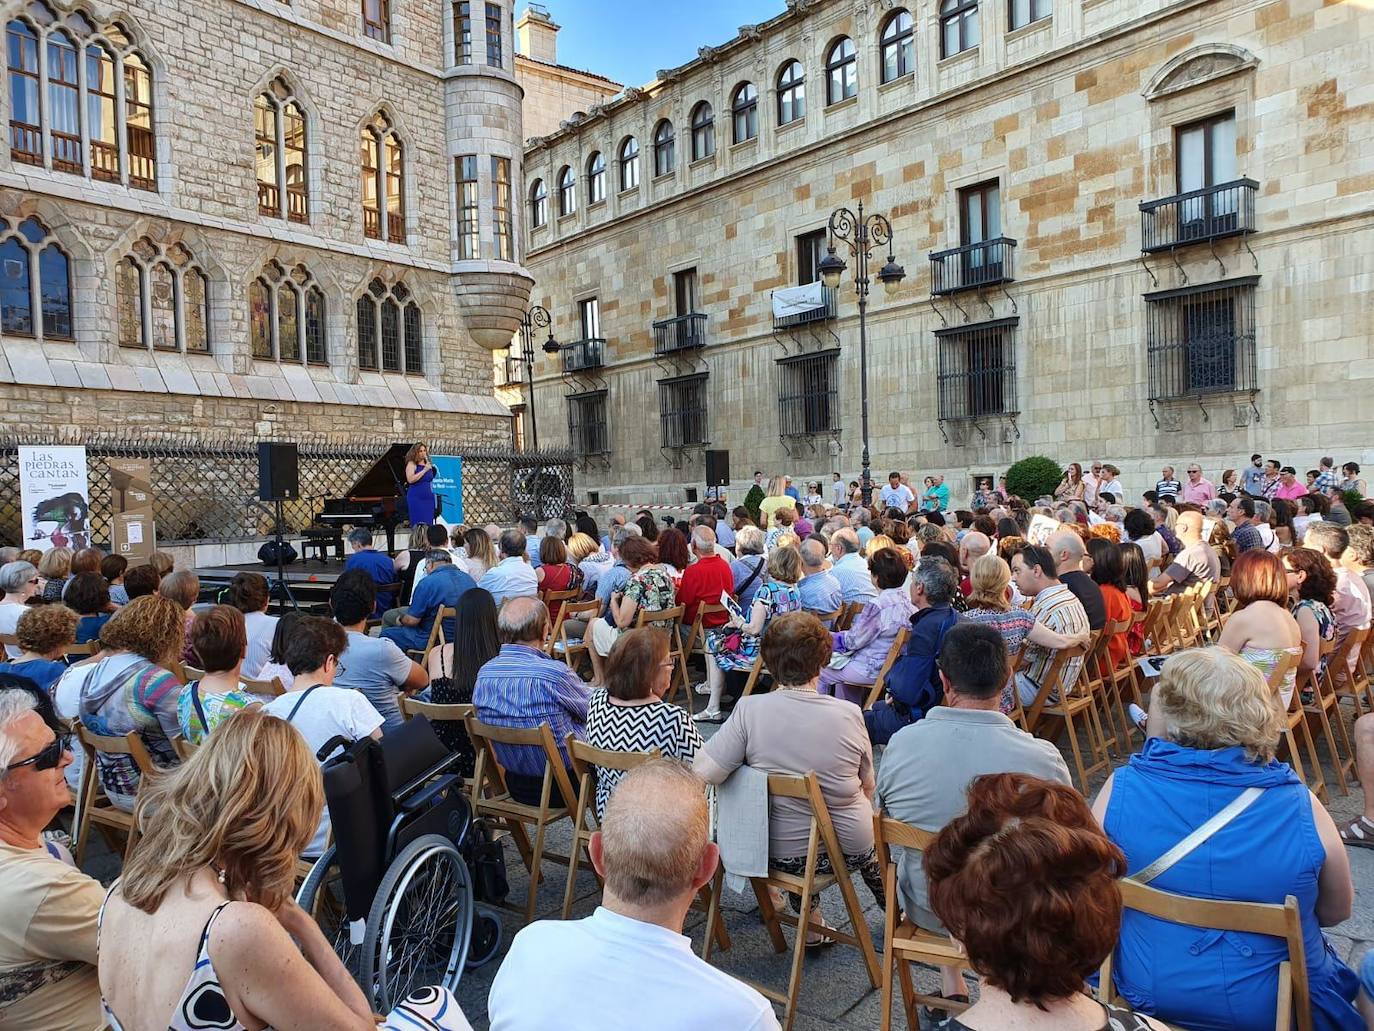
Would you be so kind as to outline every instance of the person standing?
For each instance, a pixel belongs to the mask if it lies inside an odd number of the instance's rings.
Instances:
[[[927,511],[936,511],[943,512],[949,509],[949,488],[945,485],[943,475],[936,474],[931,477],[933,482],[931,487],[926,490],[923,499],[923,508]]]
[[[1302,497],[1308,493],[1306,485],[1298,482],[1296,470],[1293,466],[1285,466],[1280,470],[1279,483],[1272,496],[1273,499],[1292,500]]]
[[[1217,498],[1217,493],[1215,485],[1203,477],[1201,467],[1195,464],[1190,464],[1186,470],[1188,482],[1183,485],[1179,500],[1200,506],[1205,506],[1207,502]]]
[[[1253,454],[1250,459],[1250,464],[1241,475],[1241,491],[1253,499],[1264,497],[1263,487],[1265,475],[1262,454]]]
[[[880,494],[883,510],[896,509],[904,514],[908,512],[915,499],[914,494],[908,486],[901,482],[901,473],[894,471],[889,474],[887,485],[882,488]]]
[[[1281,485],[1280,470],[1281,463],[1275,459],[1265,460],[1263,475],[1260,486],[1261,495],[1264,500],[1271,501],[1275,498],[1278,490]]]
[[[844,509],[847,499],[847,491],[843,480],[840,473],[834,472],[832,475],[832,484],[830,485],[833,505],[837,508]]]
[[[1158,499],[1162,499],[1166,497],[1177,499],[1181,493],[1182,485],[1175,477],[1175,471],[1174,467],[1167,465],[1162,468],[1162,478],[1156,482],[1155,493]]]
[[[408,519],[412,526],[422,524],[434,524],[436,507],[432,484],[437,471],[430,461],[426,445],[417,442],[406,454],[405,463],[406,496]]]

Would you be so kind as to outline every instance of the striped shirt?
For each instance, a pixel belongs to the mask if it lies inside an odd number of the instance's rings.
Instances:
[[[1036,620],[1059,634],[1067,636],[1089,631],[1089,622],[1082,604],[1067,586],[1061,583],[1055,583],[1036,594],[1030,611]],[[1026,649],[1026,675],[1037,685],[1041,684],[1056,654],[1055,650],[1029,645]],[[1077,658],[1066,663],[1060,683],[1070,685],[1076,683],[1083,659]]]
[[[549,723],[565,765],[570,765],[564,739],[569,734],[584,740],[589,698],[588,688],[567,665],[550,658],[537,648],[515,644],[503,644],[498,655],[479,668],[472,700],[479,720],[494,726],[528,729]],[[509,772],[530,776],[542,776],[545,766],[544,750],[535,746],[511,746],[496,744],[495,750],[498,761]]]
[[[661,755],[690,765],[703,744],[701,736],[685,710],[675,705],[658,700],[639,705],[614,704],[605,688],[592,691],[586,725],[586,739],[589,744],[602,750],[622,752],[645,752],[657,749]],[[597,767],[596,813],[599,820],[613,790],[625,772]]]

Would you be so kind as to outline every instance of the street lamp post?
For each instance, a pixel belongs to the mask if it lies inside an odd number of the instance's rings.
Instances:
[[[871,213],[866,217],[861,201],[857,207],[857,214],[843,207],[834,211],[829,219],[828,228],[830,240],[826,255],[818,266],[824,286],[833,290],[839,287],[846,264],[836,253],[836,240],[845,243],[856,262],[855,283],[859,313],[861,380],[862,466],[862,500],[866,508],[871,506],[872,492],[869,434],[869,415],[867,359],[866,314],[870,286],[869,265],[874,248],[886,246],[889,252],[886,263],[875,275],[890,297],[905,277],[905,269],[896,263],[892,250],[892,229],[889,220],[881,214]]]
[[[534,401],[534,377],[533,373],[534,357],[533,343],[535,330],[539,328],[549,328],[549,332],[541,350],[550,355],[559,353],[561,347],[552,335],[551,326],[552,319],[547,309],[540,305],[534,305],[523,315],[520,327],[523,359],[525,363],[529,397],[530,424],[533,450],[538,451],[537,413]]]

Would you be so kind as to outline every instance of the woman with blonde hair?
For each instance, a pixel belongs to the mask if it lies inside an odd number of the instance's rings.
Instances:
[[[1187,650],[1168,657],[1150,699],[1149,736],[1142,750],[1109,777],[1093,808],[1106,833],[1125,853],[1129,874],[1157,889],[1195,898],[1282,905],[1288,895],[1297,899],[1301,917],[1313,1022],[1316,1031],[1338,1031],[1362,1026],[1353,1004],[1358,982],[1320,930],[1349,918],[1354,895],[1349,862],[1333,819],[1298,776],[1274,755],[1285,718],[1282,706],[1256,667],[1221,647]],[[1273,1027],[1282,964],[1289,958],[1284,939],[1252,933],[1206,931],[1128,910],[1123,918],[1114,971],[1114,985],[1131,1005],[1169,1022],[1190,1027],[1264,1031]],[[1148,875],[1159,859],[1212,823],[1184,856]]]
[[[801,598],[797,586],[803,572],[799,547],[778,547],[767,558],[768,579],[757,588],[747,614],[733,616],[724,626],[706,631],[706,644],[708,681],[696,689],[710,696],[708,705],[693,717],[700,722],[719,723],[725,721],[720,706],[725,687],[725,670],[749,673],[759,654],[764,631],[775,616],[802,609]]]
[[[969,572],[971,592],[967,600],[968,608],[960,618],[990,626],[1002,635],[1009,655],[1013,661],[1026,641],[1041,647],[1057,650],[1087,642],[1089,635],[1085,633],[1076,637],[1061,635],[1035,619],[1030,611],[1012,604],[1011,572],[1008,563],[990,551],[974,561]],[[1015,673],[1013,668],[998,705],[1003,715],[1014,711],[1013,689]]]
[[[795,515],[795,501],[786,494],[786,478],[780,474],[771,477],[769,481],[767,495],[759,504],[761,527],[766,530],[776,527],[778,523],[777,514],[779,510],[788,509]]]
[[[863,552],[865,559],[871,559],[879,551],[885,549],[897,550],[896,542],[887,534],[875,534],[864,548]]]
[[[567,542],[568,551],[572,561],[579,564],[599,552],[601,548],[600,543],[593,537],[585,533],[577,532]]]
[[[38,574],[45,580],[40,597],[43,603],[55,603],[62,601],[62,594],[70,571],[73,554],[72,549],[64,547],[54,547],[45,552],[37,564]]]
[[[113,1031],[274,1028],[278,1030],[333,1028],[372,1031],[377,1027],[367,1000],[317,924],[292,898],[298,856],[313,837],[325,801],[319,768],[304,739],[289,722],[254,710],[228,718],[183,767],[148,786],[134,814],[143,838],[107,897],[99,919],[99,978],[105,1017]],[[467,1028],[451,995],[444,989],[427,989],[399,1007],[385,1027]]]
[[[486,574],[499,561],[491,540],[485,530],[473,526],[464,533],[463,541],[466,557],[461,563],[465,571],[476,581]]]

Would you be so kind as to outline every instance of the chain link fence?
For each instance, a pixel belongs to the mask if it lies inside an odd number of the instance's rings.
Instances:
[[[18,452],[19,445],[83,445],[87,448],[88,490],[92,544],[109,549],[113,526],[110,460],[138,458],[150,460],[157,536],[160,543],[225,542],[269,536],[273,531],[273,504],[257,500],[257,441],[249,438],[164,437],[136,439],[124,435],[37,434],[0,436],[0,545],[19,546],[22,534]],[[508,449],[474,448],[452,441],[429,441],[430,454],[462,457],[464,522],[510,524],[522,513],[535,513],[540,520],[565,516],[572,504],[574,455],[565,451],[515,452]],[[299,440],[300,499],[283,503],[286,534],[310,526],[327,498],[341,498],[389,449],[384,442],[343,443]]]

